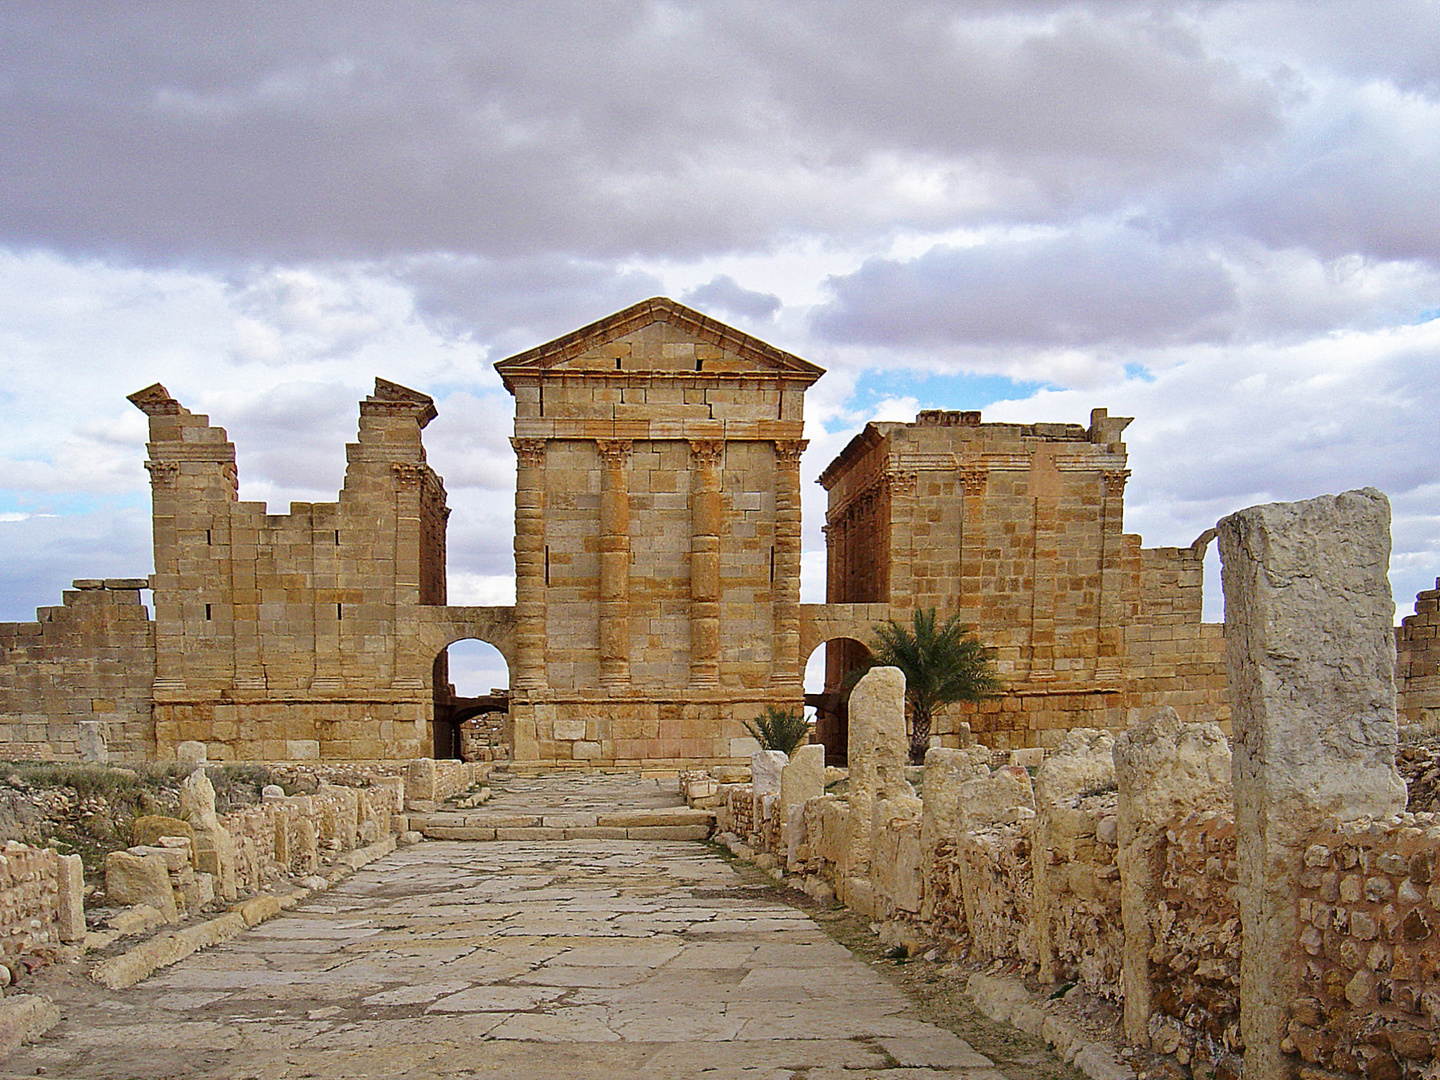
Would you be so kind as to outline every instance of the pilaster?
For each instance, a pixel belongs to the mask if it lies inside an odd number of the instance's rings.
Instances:
[[[802,681],[800,649],[800,596],[801,548],[800,459],[808,443],[804,440],[780,440],[775,442],[776,460],[776,509],[774,581],[772,587],[775,633],[772,669],[776,683],[786,687],[798,687]]]
[[[631,440],[599,439],[596,444],[601,458],[599,624],[600,654],[599,662],[601,686],[616,688],[628,686],[630,675],[630,630],[629,569],[630,565],[628,467],[632,446]]]
[[[696,440],[689,443],[691,451],[691,558],[690,577],[691,684],[699,686],[715,686],[718,682],[719,632],[719,533],[721,521],[720,472],[725,443],[720,440]]]
[[[511,442],[517,456],[516,517],[514,547],[516,575],[515,642],[515,669],[511,673],[513,687],[518,690],[531,690],[544,686],[546,605],[545,588],[544,486],[545,440],[512,438]]]

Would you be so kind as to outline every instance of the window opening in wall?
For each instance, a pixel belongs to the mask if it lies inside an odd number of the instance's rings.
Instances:
[[[615,361],[615,368],[617,371],[622,370],[622,360],[617,357]]]
[[[337,546],[340,544],[340,532],[338,529],[334,531],[334,541]]]
[[[775,548],[772,544],[770,548],[769,582],[772,587],[775,583],[776,569]]]
[[[542,382],[538,387],[538,400],[539,416],[543,417],[545,413],[544,397],[545,389],[544,385]]]
[[[544,551],[544,582],[548,587],[551,583],[550,566],[550,546],[546,545]]]
[[[208,621],[212,620],[212,605],[208,603],[204,607],[204,618]]]
[[[212,530],[208,529],[206,531],[206,537],[207,545],[213,545]]]
[[[342,604],[337,602],[335,606],[336,610],[336,616],[337,620],[341,620],[343,617],[343,611]]]
[[[699,372],[703,371],[703,359],[697,359],[695,363],[695,370]]]

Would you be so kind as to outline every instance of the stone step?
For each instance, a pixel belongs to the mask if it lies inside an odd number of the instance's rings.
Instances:
[[[410,828],[432,839],[459,840],[528,840],[621,839],[644,840],[704,840],[714,830],[714,811],[675,807],[629,811],[619,810],[600,812],[560,812],[541,810],[531,813],[511,811],[444,811],[410,817]]]

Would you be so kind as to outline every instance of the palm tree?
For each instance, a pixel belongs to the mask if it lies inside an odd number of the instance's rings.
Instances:
[[[965,633],[958,614],[948,618],[937,630],[935,608],[915,609],[911,628],[893,619],[873,627],[877,644],[866,666],[894,666],[906,676],[906,699],[911,709],[910,761],[921,765],[928,747],[933,714],[947,704],[964,701],[976,702],[999,696],[1003,688],[984,647],[973,635]]]

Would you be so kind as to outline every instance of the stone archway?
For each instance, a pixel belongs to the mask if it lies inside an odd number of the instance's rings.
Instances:
[[[463,752],[462,725],[479,717],[489,717],[486,746],[476,750],[483,757],[507,757],[513,745],[513,733],[509,724],[509,674],[514,668],[514,607],[447,607],[430,608],[420,629],[422,646],[432,658],[431,681],[433,709],[430,727],[433,758],[459,758]],[[476,641],[491,646],[506,668],[505,692],[476,693],[457,694],[449,677],[449,648],[461,641]]]

